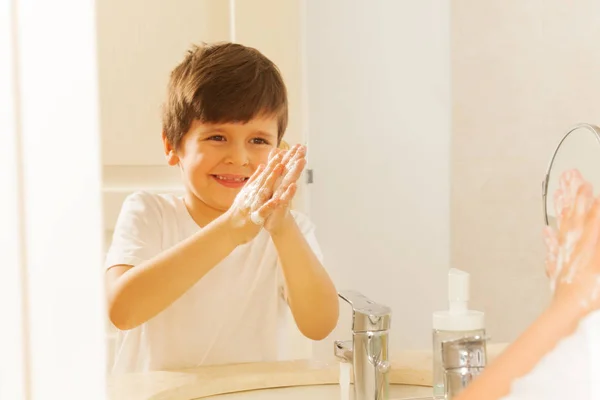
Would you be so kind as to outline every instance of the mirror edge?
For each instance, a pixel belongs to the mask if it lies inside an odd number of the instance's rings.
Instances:
[[[561,139],[556,147],[548,164],[542,183],[542,194],[543,210],[544,222],[547,227],[549,224],[547,204],[547,198],[550,174],[551,170],[557,154],[562,144],[575,130],[583,128],[587,129],[594,133],[599,144],[600,144],[600,128],[596,125],[585,123],[581,123],[575,125],[567,131],[567,132]]]

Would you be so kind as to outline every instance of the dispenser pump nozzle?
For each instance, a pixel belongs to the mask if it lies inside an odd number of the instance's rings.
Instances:
[[[470,276],[467,272],[454,268],[450,268],[448,275],[448,293],[449,309],[450,313],[465,313],[468,309],[468,305],[470,289]]]

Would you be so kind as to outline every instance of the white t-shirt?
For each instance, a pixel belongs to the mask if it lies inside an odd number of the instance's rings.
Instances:
[[[277,360],[282,338],[287,305],[283,295],[284,282],[275,247],[267,231],[263,230],[252,241],[240,246],[212,269],[188,291],[166,309],[142,325],[131,330],[118,332],[112,372],[116,373],[179,369],[212,364],[268,361]],[[189,237],[201,229],[189,215],[182,198],[172,195],[160,195],[137,191],[125,200],[116,224],[112,242],[106,258],[106,267],[123,264],[136,266]],[[292,211],[294,218],[317,257],[323,259],[314,234],[314,226],[305,215]]]
[[[501,400],[595,400],[600,399],[600,311],[596,311],[581,321],[577,330],[570,336],[560,341],[554,349],[543,358],[529,374],[515,381],[512,386],[510,395]]]

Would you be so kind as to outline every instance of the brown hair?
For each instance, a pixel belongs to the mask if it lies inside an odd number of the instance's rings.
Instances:
[[[288,114],[287,91],[279,70],[276,65],[256,49],[233,43],[220,43],[218,44],[195,46],[189,51],[184,59],[171,73],[166,102],[163,108],[163,132],[171,145],[177,148],[195,119],[208,123],[217,123],[236,122],[245,123],[258,116],[265,115],[278,117],[278,142],[280,142],[288,124]]]

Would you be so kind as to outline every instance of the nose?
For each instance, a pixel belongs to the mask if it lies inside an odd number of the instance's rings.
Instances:
[[[244,166],[249,164],[249,156],[248,152],[244,143],[232,143],[228,148],[226,157],[225,162],[233,165]]]

